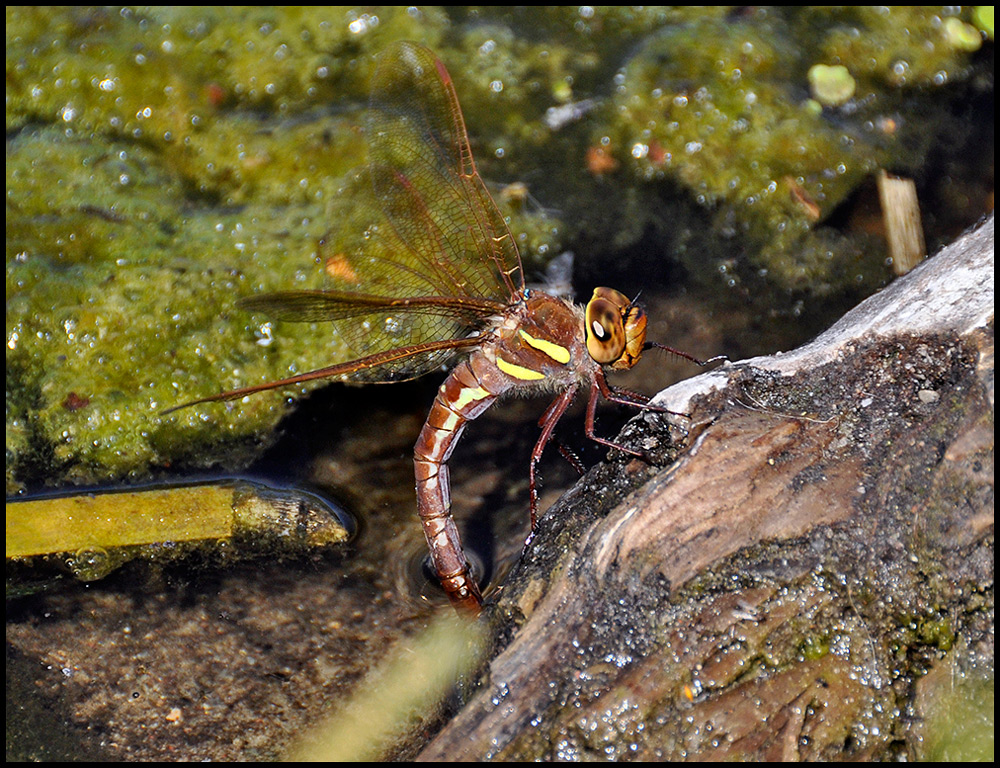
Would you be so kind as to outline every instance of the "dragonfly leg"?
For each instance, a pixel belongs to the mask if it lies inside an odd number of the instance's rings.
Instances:
[[[534,530],[537,520],[537,497],[536,468],[546,445],[552,437],[552,433],[557,423],[573,400],[577,387],[573,386],[562,393],[547,409],[539,421],[542,431],[532,451],[529,472],[530,519],[532,532]]]
[[[608,399],[604,391],[605,387],[610,391],[602,376],[596,376],[591,386],[590,396],[588,402],[585,423],[585,432],[588,438],[602,445],[639,457],[644,458],[645,454],[597,435],[595,431],[596,409],[599,395],[603,395]],[[621,402],[635,406],[637,404],[626,400],[615,399],[611,402]]]
[[[625,389],[619,388],[613,388],[607,384],[606,380],[602,379],[605,388],[601,390],[602,396],[611,402],[647,410],[665,410],[658,406],[650,405],[650,398],[640,393]]]
[[[557,449],[563,457],[577,472],[581,476],[585,474],[586,470],[579,457],[571,450],[560,441],[556,440]]]
[[[649,411],[674,413],[663,407],[651,404],[649,396],[629,390],[620,388],[612,388],[607,382],[603,370],[599,369],[595,377],[595,382],[602,396],[608,401]]]
[[[561,456],[576,470],[579,475],[585,474],[585,468],[577,455],[559,440],[555,438],[556,447],[559,451]],[[550,404],[538,421],[538,427],[544,427],[547,419],[549,418],[550,413],[559,401],[558,399]]]

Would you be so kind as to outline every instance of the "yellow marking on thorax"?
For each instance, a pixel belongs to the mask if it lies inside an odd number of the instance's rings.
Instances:
[[[495,361],[498,368],[503,372],[515,378],[527,381],[545,379],[545,374],[508,362],[498,355]]]
[[[571,355],[569,350],[553,342],[543,339],[535,338],[522,329],[518,329],[518,333],[527,344],[546,355],[555,361],[561,364],[567,364],[570,360]]]

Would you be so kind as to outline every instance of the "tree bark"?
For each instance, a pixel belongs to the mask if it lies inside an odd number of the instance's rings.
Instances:
[[[656,402],[685,417],[646,412],[620,437],[665,467],[617,454],[594,470],[543,517],[521,562],[487,611],[496,652],[472,697],[420,756],[427,760],[637,759],[842,759],[934,757],[936,684],[954,694],[957,669],[974,698],[978,681],[993,674],[993,218],[860,305],[813,342],[793,352],[726,366],[666,390]],[[953,674],[926,674],[945,667]]]

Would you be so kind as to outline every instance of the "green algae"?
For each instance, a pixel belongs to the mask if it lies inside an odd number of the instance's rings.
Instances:
[[[670,27],[651,38],[625,69],[616,99],[615,119],[605,129],[630,173],[643,179],[676,179],[713,218],[712,228],[740,231],[754,244],[749,259],[780,286],[822,292],[844,285],[851,269],[872,288],[883,278],[884,249],[877,243],[864,243],[868,258],[856,263],[857,244],[819,226],[881,167],[916,173],[930,149],[929,137],[953,127],[939,105],[915,97],[962,76],[968,65],[963,44],[955,44],[940,16],[925,9],[852,8],[780,15],[771,9],[735,20],[721,28],[711,19]],[[818,66],[845,83],[827,109],[818,108],[802,91]]]
[[[322,286],[321,239],[343,219],[351,201],[339,194],[346,174],[365,159],[360,127],[374,55],[396,38],[428,43],[448,62],[484,178],[521,182],[528,194],[498,194],[532,273],[566,246],[587,255],[627,251],[655,230],[664,259],[679,258],[703,282],[750,267],[774,285],[822,295],[861,283],[872,289],[887,277],[881,246],[867,235],[846,236],[822,224],[877,168],[918,169],[936,135],[950,128],[934,96],[969,76],[973,20],[935,9],[844,9],[780,10],[579,8],[443,10],[177,7],[140,10],[17,8],[7,9],[7,486],[145,477],[157,467],[246,463],[287,407],[277,392],[230,404],[201,406],[162,418],[158,412],[189,399],[322,367],[344,354],[327,327],[274,325],[235,309],[236,298],[264,290]],[[807,95],[807,71],[816,64],[846,66],[858,88],[845,106],[819,109]],[[546,123],[546,109],[584,103],[564,126]],[[587,163],[594,146],[607,150],[607,171]]]
[[[822,64],[817,64],[809,69],[808,76],[810,87],[814,97],[822,106],[839,106],[849,101],[856,91],[856,83],[847,68],[842,65],[829,66]]]
[[[976,6],[973,11],[973,21],[977,28],[984,32],[989,40],[993,40],[994,36],[994,6]]]
[[[197,409],[163,420],[157,412],[183,400],[249,381],[262,381],[301,365],[317,367],[330,359],[330,335],[317,327],[275,338],[232,307],[238,295],[308,280],[318,240],[329,228],[327,202],[335,197],[337,179],[358,162],[362,144],[356,128],[368,78],[345,58],[337,69],[290,46],[336,48],[337,41],[315,37],[330,26],[302,11],[289,11],[282,32],[268,32],[275,11],[163,10],[157,19],[124,11],[8,9],[7,305],[8,417],[8,492],[25,476],[80,481],[144,476],[149,468],[197,458],[198,446],[206,442],[223,451],[257,446],[256,434],[281,417],[281,396],[263,397],[234,408]],[[290,122],[271,115],[316,108],[333,98],[320,80],[338,81],[339,99],[355,106],[349,115],[316,112]],[[285,79],[272,78],[267,62],[280,66]],[[341,47],[351,42],[346,27],[338,26]],[[298,28],[314,30],[313,38],[295,33]]]

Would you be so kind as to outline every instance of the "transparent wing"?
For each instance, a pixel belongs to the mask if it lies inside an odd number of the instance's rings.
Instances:
[[[371,98],[365,122],[369,167],[355,176],[346,193],[351,205],[325,242],[329,291],[276,293],[245,299],[242,306],[280,320],[330,321],[357,358],[370,358],[393,349],[464,337],[489,323],[523,288],[519,254],[505,222],[477,172],[453,84],[442,63],[427,49],[411,43],[397,43],[382,54],[372,79]],[[411,378],[446,363],[452,356],[447,348],[434,348],[423,354],[402,357],[388,356],[380,366],[359,367],[356,374],[339,372],[359,381],[386,381]]]

